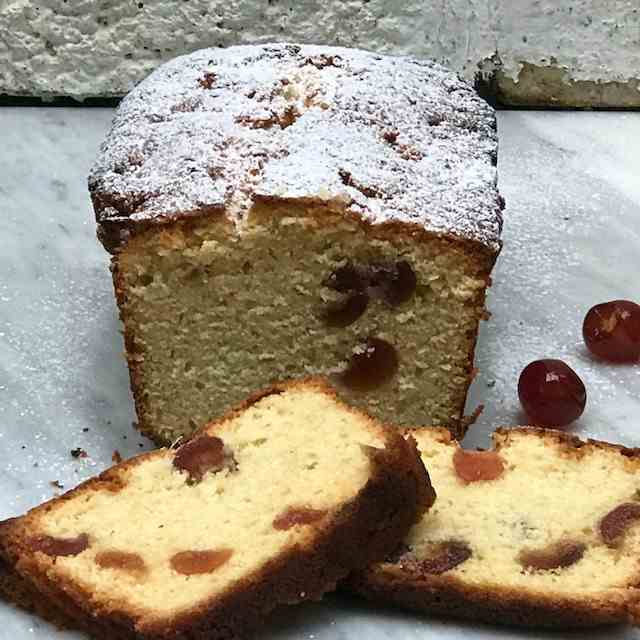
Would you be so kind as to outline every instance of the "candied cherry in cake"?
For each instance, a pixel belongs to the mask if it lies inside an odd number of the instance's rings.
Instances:
[[[518,384],[518,393],[522,406],[529,417],[535,425],[544,426],[564,426],[574,421],[582,415],[586,404],[586,390],[584,384],[575,372],[563,361],[554,359],[545,359],[532,362],[524,368],[520,376]]]
[[[324,285],[341,293],[352,291],[365,291],[366,284],[359,269],[353,264],[349,262],[333,271],[325,281]]]
[[[348,367],[341,375],[341,381],[347,388],[357,391],[369,391],[382,385],[392,379],[398,368],[398,356],[394,347],[386,341],[375,337],[369,337],[351,357]]]
[[[640,305],[626,300],[616,300],[596,305],[589,310],[585,317],[583,325],[583,338],[588,349],[596,356],[605,360],[617,362],[628,362],[637,361],[640,357]]]
[[[369,296],[363,292],[355,292],[347,295],[343,299],[328,305],[321,313],[321,317],[325,324],[330,327],[345,327],[354,323],[366,311],[369,301]]]

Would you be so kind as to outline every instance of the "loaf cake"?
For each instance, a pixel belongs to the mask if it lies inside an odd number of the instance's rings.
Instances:
[[[436,63],[333,47],[268,44],[197,51],[164,64],[122,101],[88,181],[101,239],[113,256],[112,269],[140,428],[161,444],[185,435],[271,381],[313,375],[331,376],[341,398],[382,420],[403,425],[439,423],[461,436],[467,423],[462,413],[473,370],[473,356],[479,320],[483,317],[485,292],[500,244],[502,200],[496,186],[497,139],[495,113],[466,83]]]
[[[576,627],[640,621],[640,451],[590,440],[586,442],[556,431],[528,428],[500,430],[494,435],[495,451],[485,452],[463,451],[445,430],[424,430],[413,433],[438,495],[436,505],[410,532],[401,548],[388,559],[353,577],[349,586],[370,599],[421,611],[494,623],[547,627]]]
[[[336,401],[335,395],[317,383],[307,381],[276,387],[260,394],[217,423],[210,424],[177,449],[161,449],[123,462],[66,494],[37,507],[24,516],[0,523],[0,586],[6,596],[51,618],[108,640],[232,638],[258,622],[277,605],[318,598],[353,568],[361,568],[391,552],[435,498],[414,443],[405,441],[400,433]]]

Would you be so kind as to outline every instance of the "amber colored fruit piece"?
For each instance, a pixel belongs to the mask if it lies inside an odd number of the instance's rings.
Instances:
[[[396,350],[391,344],[379,338],[368,338],[351,357],[348,367],[340,376],[342,384],[347,388],[357,391],[368,391],[376,388],[391,380],[397,371],[399,362]]]
[[[532,570],[552,570],[569,567],[581,560],[587,547],[583,544],[569,541],[562,541],[550,545],[541,549],[528,549],[521,552],[518,557],[518,561],[524,568]]]
[[[640,357],[640,305],[626,300],[616,300],[596,305],[589,310],[585,317],[583,324],[583,338],[588,349],[596,356],[605,360],[617,362],[630,362],[637,361]]]
[[[194,575],[211,573],[223,565],[230,559],[233,554],[233,550],[225,548],[217,550],[192,550],[180,552],[173,555],[170,560],[170,564],[175,571],[184,575]]]
[[[340,328],[348,326],[352,324],[364,313],[368,306],[369,298],[367,294],[363,292],[355,292],[348,294],[344,299],[329,304],[323,311],[321,315],[323,321],[327,326]]]
[[[634,503],[624,503],[615,508],[602,518],[599,525],[600,532],[603,539],[608,546],[617,546],[621,541],[628,527],[640,519],[640,504]]]
[[[324,282],[323,284],[328,287],[342,293],[350,291],[363,291],[366,287],[366,283],[362,276],[360,269],[351,263],[348,263],[334,270]]]
[[[200,436],[188,442],[177,450],[172,464],[178,469],[187,472],[189,476],[189,480],[193,482],[201,480],[205,473],[209,471],[219,471],[224,465],[224,443],[220,438],[209,436]]]
[[[459,448],[455,452],[453,458],[453,463],[456,474],[462,480],[467,483],[493,480],[501,476],[504,471],[504,462],[497,452],[491,451],[469,451]]]
[[[83,533],[73,538],[60,538],[49,536],[42,536],[31,541],[30,547],[35,551],[39,551],[49,556],[55,557],[58,556],[75,556],[86,550],[89,546],[89,540],[87,534]]]
[[[321,510],[305,507],[290,507],[277,516],[273,521],[273,525],[276,530],[287,530],[298,525],[307,525],[321,520],[327,514],[326,510]]]
[[[432,575],[440,575],[455,568],[469,559],[472,555],[472,550],[466,542],[455,540],[449,540],[437,544],[432,556],[419,560],[416,567],[421,573]]]
[[[409,300],[415,292],[417,284],[417,279],[415,273],[410,265],[407,261],[399,261],[389,267],[372,268],[370,278],[372,287],[378,289],[382,298],[392,306],[397,306]]]
[[[518,384],[518,394],[523,408],[532,422],[536,425],[548,427],[557,426],[564,426],[574,421],[582,415],[586,404],[586,390],[584,384],[575,372],[563,361],[554,359],[545,359],[532,362],[521,373]]]
[[[417,286],[417,278],[413,269],[409,263],[405,261],[400,261],[396,263],[396,273],[392,283],[391,290],[388,296],[389,302],[394,305],[400,304],[409,300],[413,295]]]
[[[144,560],[138,553],[132,552],[127,552],[115,550],[96,553],[95,561],[99,567],[135,572],[141,572],[146,570],[146,566]]]
[[[417,284],[417,277],[411,265],[406,260],[401,260],[394,263],[382,263],[360,264],[348,263],[334,270],[322,284],[341,293],[354,292],[367,293],[371,296],[381,298],[388,304],[392,306],[397,306],[410,299],[416,290]]]

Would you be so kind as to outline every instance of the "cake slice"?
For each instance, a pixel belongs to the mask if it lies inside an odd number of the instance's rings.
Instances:
[[[397,430],[390,429],[336,401],[332,393],[318,383],[308,381],[267,390],[224,419],[203,429],[190,441],[176,449],[164,449],[142,455],[118,465],[68,493],[0,525],[0,586],[8,598],[105,639],[232,638],[261,620],[275,606],[319,598],[351,570],[388,555],[435,498],[414,443],[405,441]]]
[[[165,445],[225,412],[229,406],[274,380],[320,375],[331,376],[341,398],[384,421],[400,425],[441,424],[461,437],[467,424],[462,412],[473,373],[473,357],[479,321],[485,316],[485,292],[499,248],[503,203],[496,186],[497,139],[495,113],[463,80],[434,62],[341,48],[280,44],[201,50],[164,64],[123,100],[88,180],[101,239],[113,256],[112,269],[140,429]]]
[[[394,555],[352,578],[349,586],[368,598],[421,611],[494,623],[547,627],[576,627],[640,621],[640,451],[591,440],[585,442],[557,431],[528,428],[500,430],[494,435],[495,452],[464,452],[445,430],[412,431],[438,494],[436,505],[410,532],[403,545]]]

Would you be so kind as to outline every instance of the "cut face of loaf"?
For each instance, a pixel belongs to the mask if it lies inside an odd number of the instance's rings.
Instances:
[[[402,548],[384,563],[379,563],[351,580],[352,588],[370,598],[418,610],[503,624],[557,627],[587,626],[638,621],[640,570],[640,451],[593,441],[585,442],[558,432],[527,428],[498,431],[494,436],[495,453],[463,452],[444,430],[413,432],[438,495],[435,507],[410,531]]]
[[[223,412],[242,398],[274,380],[313,375],[331,376],[342,399],[396,425],[441,424],[461,436],[466,426],[462,413],[473,370],[473,353],[489,275],[500,247],[502,201],[496,186],[497,139],[495,113],[468,85],[436,63],[342,48],[273,44],[198,51],[162,66],[123,100],[88,182],[102,240],[112,254],[115,287],[125,331],[126,347],[140,428],[159,442],[169,443]]]
[[[331,378],[341,398],[379,418],[406,425],[432,419],[447,424],[455,433],[465,433],[461,419],[473,364],[473,353],[491,262],[486,255],[446,239],[416,237],[389,230],[375,229],[318,208],[268,205],[254,209],[240,238],[225,219],[153,229],[133,238],[114,260],[114,278],[124,324],[129,363],[141,428],[158,441],[169,442],[222,412],[268,381],[320,373]]]
[[[159,450],[122,463],[74,490],[0,526],[0,555],[4,563],[0,588],[21,604],[35,606],[53,619],[62,616],[100,638],[229,638],[254,624],[277,605],[318,598],[351,570],[388,554],[435,497],[414,445],[405,442],[401,435],[336,402],[329,390],[310,382],[271,389],[225,419],[204,429],[192,440],[176,450]]]

